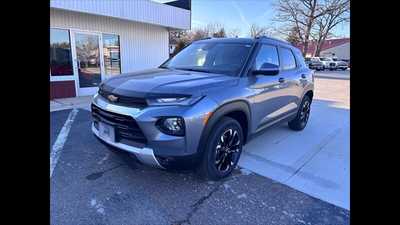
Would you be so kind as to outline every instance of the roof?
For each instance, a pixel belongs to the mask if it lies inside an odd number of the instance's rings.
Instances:
[[[350,38],[339,38],[337,39],[333,39],[325,40],[325,41],[322,46],[321,51],[322,51],[335,47],[345,44],[350,42]],[[308,47],[307,54],[313,55],[316,49],[316,43],[317,42],[313,41],[309,43]],[[300,44],[295,46],[298,47],[296,48],[303,49],[304,44]]]
[[[282,40],[263,36],[264,37],[254,38],[208,38],[200,40],[197,41],[200,42],[221,42],[240,43],[246,43],[251,44],[260,41],[266,41],[273,42],[281,44],[293,46],[290,43]]]
[[[129,0],[73,0],[50,0],[50,8],[83,13],[101,16],[105,16],[115,18],[131,21],[146,23],[170,28],[175,29],[190,29],[191,25],[191,11],[189,10],[155,2],[148,0],[137,1]]]
[[[198,42],[222,42],[239,43],[250,43],[248,44],[254,43],[254,39],[248,38],[204,38],[206,39],[202,39],[195,41]]]

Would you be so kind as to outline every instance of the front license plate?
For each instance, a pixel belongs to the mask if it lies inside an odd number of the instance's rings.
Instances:
[[[99,123],[99,136],[103,139],[107,141],[114,142],[115,142],[115,134],[114,127],[111,126],[107,124],[100,122]]]

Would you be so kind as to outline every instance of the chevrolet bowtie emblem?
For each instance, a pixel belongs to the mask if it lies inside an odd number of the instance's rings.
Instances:
[[[107,99],[108,98],[111,102],[116,102],[118,99],[119,98],[113,95],[108,95]]]

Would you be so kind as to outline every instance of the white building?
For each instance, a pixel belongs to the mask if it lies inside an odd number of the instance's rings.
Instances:
[[[50,7],[50,98],[70,97],[95,94],[98,84],[105,79],[123,73],[157,67],[169,57],[169,30],[184,29],[190,29],[191,19],[190,0],[179,0],[178,2],[187,1],[189,7],[183,8],[146,0],[50,0]]]
[[[326,49],[321,51],[320,55],[322,56],[329,57],[335,57],[339,59],[348,60],[350,59],[350,41],[347,42],[340,45],[335,46],[331,48]]]

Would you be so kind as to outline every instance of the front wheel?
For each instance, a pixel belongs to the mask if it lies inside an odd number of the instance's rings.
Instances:
[[[300,106],[296,116],[293,120],[288,123],[290,129],[291,128],[293,130],[299,131],[304,129],[308,121],[309,115],[310,115],[311,103],[311,99],[308,97],[310,96],[305,95]]]
[[[226,177],[230,175],[236,166],[238,162],[239,158],[241,154],[243,143],[243,132],[241,127],[239,123],[235,120],[229,117],[223,117],[216,125],[212,130],[209,136],[203,156],[202,161],[198,169],[198,171],[203,178],[214,180],[218,180]]]

